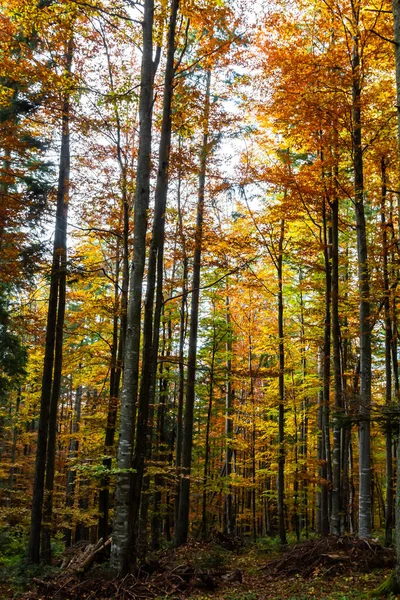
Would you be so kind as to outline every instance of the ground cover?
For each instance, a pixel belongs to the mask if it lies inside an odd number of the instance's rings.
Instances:
[[[244,544],[236,538],[217,537],[206,543],[194,541],[178,549],[166,549],[150,557],[149,561],[124,578],[116,578],[104,561],[108,546],[82,544],[60,555],[50,570],[42,571],[28,568],[21,559],[9,560],[6,570],[3,552],[0,568],[3,581],[0,587],[0,600],[16,598],[23,600],[169,600],[189,598],[195,600],[302,600],[310,599],[345,600],[361,598],[374,598],[373,592],[390,573],[394,563],[394,552],[375,541],[365,541],[347,537],[316,538],[281,549],[276,540],[265,539],[256,544]]]

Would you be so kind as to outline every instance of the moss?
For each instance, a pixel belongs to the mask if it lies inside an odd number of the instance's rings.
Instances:
[[[396,594],[400,593],[400,586],[394,572],[381,584],[381,585],[372,592],[369,597],[373,598],[381,596],[389,596],[392,594]]]

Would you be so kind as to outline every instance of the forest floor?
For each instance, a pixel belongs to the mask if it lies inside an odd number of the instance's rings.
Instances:
[[[46,573],[37,570],[27,573],[27,567],[20,566],[19,571],[24,577],[18,581],[11,573],[7,582],[5,571],[0,572],[0,600],[20,599],[25,600],[179,600],[187,598],[194,600],[307,600],[314,599],[347,600],[359,598],[375,598],[373,591],[390,575],[394,560],[394,552],[373,541],[365,541],[347,537],[337,538],[330,537],[310,540],[281,549],[276,540],[264,539],[257,543],[242,545],[238,539],[215,539],[209,543],[192,542],[181,548],[164,550],[153,556],[151,560],[134,574],[119,580],[101,564],[94,564],[83,572],[79,572],[79,552],[83,553],[82,546],[74,553],[69,550],[61,568],[61,560]]]

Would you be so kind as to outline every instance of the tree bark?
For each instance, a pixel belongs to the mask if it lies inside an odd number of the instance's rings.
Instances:
[[[232,330],[230,312],[230,300],[228,294],[225,301],[226,311],[225,317],[227,329],[226,350],[226,380],[225,403],[225,434],[226,438],[225,442],[226,446],[225,454],[226,468],[226,473],[229,488],[225,498],[225,516],[224,525],[225,529],[228,534],[233,534],[234,527],[233,501],[230,480],[232,469],[232,454],[233,422],[232,418],[234,399],[234,391],[231,377],[232,365]]]
[[[209,137],[208,128],[209,124],[210,92],[211,72],[208,70],[207,74],[204,116],[204,129],[200,163],[199,184],[195,241],[191,304],[191,313],[188,356],[187,383],[182,446],[182,474],[180,478],[179,504],[178,517],[175,529],[175,545],[179,546],[187,541],[189,527],[190,479],[193,432],[193,419],[195,390],[198,324],[201,260],[203,229],[204,207],[206,172],[207,158],[209,150]]]
[[[391,361],[392,339],[392,325],[390,311],[390,297],[388,263],[388,248],[386,214],[386,195],[387,191],[386,170],[386,164],[385,157],[381,157],[381,218],[382,246],[384,310],[385,338],[385,403],[389,410],[392,399],[392,368]],[[386,492],[385,515],[385,545],[389,546],[392,544],[394,487],[393,482],[392,430],[391,417],[387,417],[386,426]]]
[[[134,213],[134,232],[132,269],[130,280],[129,300],[127,316],[127,330],[125,344],[124,371],[121,399],[120,432],[118,451],[118,473],[116,492],[116,499],[111,556],[111,567],[121,572],[129,556],[128,544],[129,536],[128,532],[132,459],[136,413],[136,404],[139,376],[139,362],[141,327],[142,285],[146,254],[147,212],[149,204],[151,160],[152,116],[153,106],[153,87],[155,67],[153,61],[153,24],[154,0],[145,0],[143,22],[143,41],[139,111],[139,144],[137,164],[135,208]]]
[[[331,235],[332,231],[331,224],[327,221],[331,219],[326,214],[326,202],[324,198],[322,207],[323,221],[324,245],[325,281],[325,308],[324,331],[323,360],[323,397],[322,420],[322,429],[323,441],[325,448],[326,472],[327,485],[330,486],[332,479],[331,450],[330,441],[330,386],[331,338],[331,289],[332,285],[331,270],[331,250],[332,244]],[[328,529],[329,523],[331,503],[330,487],[327,488],[328,504]],[[329,531],[323,531],[323,533],[329,533]]]
[[[63,105],[60,159],[54,241],[46,331],[45,353],[44,360],[35,468],[34,485],[28,553],[28,561],[37,564],[40,560],[40,541],[41,537],[46,464],[48,448],[51,453],[55,451],[55,426],[60,388],[60,384],[62,364],[62,340],[65,306],[66,264],[66,239],[69,195],[70,163],[70,135],[69,131],[70,113],[70,99],[68,91],[64,96]],[[71,73],[73,44],[71,39],[68,43],[66,58],[66,74],[68,78]],[[47,466],[50,470],[46,484],[50,496],[54,472],[51,473],[54,458],[50,456],[50,462]],[[47,515],[51,512],[51,498],[50,507],[46,509]],[[49,428],[50,424],[52,429],[49,437]]]
[[[183,231],[183,223],[181,205],[181,173],[179,170],[178,177],[178,189],[177,200],[178,208],[179,230],[183,254],[182,293],[180,311],[179,344],[179,376],[178,405],[176,425],[176,468],[178,480],[174,506],[174,510],[175,524],[178,520],[179,504],[180,473],[182,453],[183,423],[183,412],[185,392],[185,387],[184,350],[187,326],[187,293],[188,271],[188,259],[186,249],[185,237]]]
[[[129,278],[129,235],[130,201],[128,192],[127,171],[127,162],[124,156],[121,144],[121,123],[118,103],[114,100],[114,111],[116,123],[116,151],[120,172],[123,228],[122,261],[122,280],[121,297],[119,302],[120,244],[120,240],[117,241],[117,248],[114,301],[113,338],[111,353],[109,400],[104,448],[104,454],[103,465],[107,471],[111,470],[118,408],[121,376],[122,375],[127,325],[127,313]],[[101,479],[99,494],[99,513],[98,536],[105,540],[109,534],[109,513],[110,503],[109,476],[107,472]],[[103,44],[106,52],[110,86],[112,93],[115,93],[114,79],[106,34],[102,29]]]
[[[214,321],[213,332],[213,342],[211,354],[210,377],[209,385],[208,404],[205,441],[205,454],[204,461],[203,484],[202,512],[201,531],[202,540],[206,540],[207,536],[207,482],[209,471],[210,439],[210,432],[212,411],[214,388],[214,377],[215,357],[217,349],[216,332],[215,323]],[[213,301],[213,315],[215,319],[215,304]]]
[[[75,395],[75,402],[72,419],[71,433],[71,437],[68,454],[68,460],[76,460],[78,456],[79,442],[77,435],[79,431],[81,409],[82,387],[78,385]],[[76,473],[75,468],[68,468],[66,479],[66,506],[70,509],[74,508],[75,495]],[[65,542],[67,547],[71,546],[73,525],[72,520],[69,527],[65,529]]]
[[[331,534],[338,535],[342,534],[342,521],[341,514],[342,510],[341,479],[341,469],[342,459],[341,452],[343,440],[343,424],[344,410],[341,361],[339,306],[339,205],[336,188],[337,172],[337,165],[335,165],[334,184],[334,197],[331,205],[332,213],[332,300],[332,336],[333,356],[334,378],[334,396],[335,412],[333,422],[333,443],[332,490]]]
[[[354,38],[352,64],[352,116],[353,128],[352,132],[355,202],[357,238],[358,270],[360,301],[359,323],[360,329],[360,399],[359,416],[360,420],[359,431],[359,504],[358,533],[360,538],[369,538],[371,534],[371,499],[370,432],[371,378],[371,341],[369,277],[366,226],[364,206],[363,157],[361,123],[361,84],[359,42],[357,34]]]
[[[285,222],[282,218],[280,228],[280,232],[277,261],[278,289],[278,326],[279,348],[279,405],[278,428],[278,442],[279,446],[278,463],[278,505],[279,533],[281,544],[287,545],[285,518],[285,476],[284,472],[285,466],[285,371],[284,323],[283,290],[283,248],[285,228]]]
[[[148,264],[144,316],[143,339],[143,354],[140,390],[138,402],[138,414],[135,450],[132,464],[133,470],[131,481],[131,492],[129,518],[129,544],[131,555],[130,561],[135,559],[135,548],[136,532],[141,496],[141,492],[146,454],[150,443],[148,430],[149,410],[154,398],[162,301],[163,261],[165,220],[168,185],[168,171],[171,137],[171,111],[174,75],[175,33],[179,1],[173,0],[171,8],[168,36],[168,47],[164,83],[164,92],[162,126],[160,140],[158,169],[155,194],[155,208]],[[156,295],[155,309],[153,303]]]

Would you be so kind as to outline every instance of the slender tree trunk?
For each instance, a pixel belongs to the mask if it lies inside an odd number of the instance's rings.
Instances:
[[[341,452],[343,436],[343,424],[344,410],[342,380],[340,336],[339,305],[339,205],[336,190],[336,186],[337,172],[335,172],[334,193],[335,195],[331,204],[332,212],[332,334],[333,356],[334,378],[334,396],[335,412],[333,422],[333,453],[332,476],[332,501],[331,524],[331,533],[335,535],[340,535],[342,527],[341,513],[342,509],[341,498],[341,466],[342,462]]]
[[[302,509],[300,529],[304,526],[306,539],[308,538],[309,530],[308,507],[308,480],[306,476],[307,472],[308,427],[308,398],[306,394],[306,385],[307,363],[305,345],[305,332],[304,309],[304,305],[302,285],[303,277],[302,271],[300,266],[299,276],[300,292],[300,319],[301,355],[302,377],[303,394],[302,409],[302,413],[300,445],[300,452],[302,459],[302,470],[303,474],[302,485]]]
[[[176,429],[176,467],[178,480],[175,498],[174,509],[175,524],[178,520],[179,504],[180,471],[182,452],[183,424],[183,410],[185,393],[184,362],[184,352],[187,324],[187,292],[188,270],[188,259],[186,251],[185,237],[183,231],[183,223],[181,205],[181,174],[179,170],[178,177],[178,196],[177,194],[178,207],[179,229],[183,255],[182,293],[180,311],[179,346],[179,379],[178,402]]]
[[[132,271],[130,278],[129,303],[127,317],[127,331],[125,343],[124,372],[121,399],[120,432],[118,451],[118,466],[119,474],[117,479],[116,500],[111,556],[111,566],[120,571],[127,564],[129,553],[128,545],[129,535],[129,514],[132,459],[139,374],[142,290],[146,251],[147,214],[149,203],[150,188],[153,87],[155,68],[153,61],[153,28],[154,0],[145,0],[143,20],[143,43],[141,73],[141,82],[139,106],[139,144],[137,164],[135,208],[134,215],[134,233]]]
[[[45,477],[47,452],[55,453],[55,433],[62,364],[62,340],[65,306],[66,266],[66,239],[69,192],[70,164],[70,136],[69,132],[70,112],[70,96],[66,92],[63,103],[62,130],[55,229],[46,332],[45,353],[44,360],[36,457],[30,533],[28,552],[28,561],[32,563],[38,563],[40,559],[40,543],[42,524]],[[54,474],[50,472],[54,468],[52,455],[47,465],[50,470],[45,484],[51,496]],[[70,77],[72,62],[72,40],[68,44],[66,60],[66,76]],[[51,516],[51,498],[50,505],[46,510],[46,517]],[[49,440],[49,423],[52,429]]]
[[[10,492],[10,496],[9,500],[12,501],[12,497],[14,482],[15,475],[17,471],[15,465],[16,459],[17,443],[18,435],[20,430],[18,424],[19,413],[22,395],[21,394],[21,389],[19,386],[18,390],[18,394],[16,399],[15,412],[12,443],[10,462],[11,462],[8,484]]]
[[[327,199],[324,198],[322,202],[323,238],[323,249],[325,269],[325,307],[324,330],[323,357],[323,395],[322,418],[322,438],[325,449],[326,473],[325,477],[329,486],[332,480],[331,450],[330,443],[330,386],[331,338],[331,302],[332,280],[331,250],[332,246],[332,238],[331,215],[327,215]],[[327,487],[327,519],[323,518],[323,534],[329,533],[329,523],[331,502],[330,487]]]
[[[293,403],[294,425],[294,452],[295,468],[293,490],[293,519],[295,532],[297,541],[300,541],[300,525],[299,502],[299,463],[298,459],[299,453],[298,435],[299,431],[298,422],[296,402],[296,397],[293,370],[292,372],[292,383]]]
[[[109,399],[104,449],[105,457],[103,460],[103,465],[109,472],[112,463],[111,454],[113,450],[118,401],[120,372],[118,361],[119,347],[120,349],[122,338],[118,344],[119,314],[118,316],[119,294],[119,272],[120,268],[119,243],[117,245],[116,269],[114,287],[114,306],[113,329],[111,352]],[[109,479],[108,475],[103,475],[100,482],[99,499],[99,508],[98,537],[105,539],[108,535],[109,492]]]
[[[204,472],[203,473],[203,488],[202,511],[201,534],[203,540],[206,540],[207,536],[207,481],[210,468],[209,467],[210,445],[210,433],[212,410],[214,387],[214,372],[216,349],[216,334],[215,325],[214,323],[213,334],[213,345],[211,355],[210,377],[209,388],[209,400],[208,404],[206,428],[205,445]],[[213,302],[213,307],[214,319],[215,317],[215,305]]]
[[[318,392],[318,428],[319,432],[318,436],[317,451],[318,460],[320,464],[319,468],[320,488],[318,492],[317,505],[317,516],[318,532],[322,535],[327,535],[329,531],[328,493],[327,482],[327,473],[326,446],[324,436],[325,427],[324,424],[324,395],[323,388]],[[324,373],[324,348],[320,350],[318,370],[321,382],[323,385]]]
[[[386,405],[389,409],[392,399],[392,372],[391,357],[392,327],[390,311],[390,295],[388,265],[388,248],[386,214],[386,208],[385,204],[386,200],[387,185],[386,180],[386,166],[385,157],[381,158],[381,213],[382,247],[384,300],[385,346],[385,371],[386,377],[385,400]],[[393,504],[394,496],[393,479],[392,434],[391,417],[388,417],[386,424],[386,493],[385,516],[385,544],[389,547],[392,543],[393,515]]]
[[[160,370],[159,399],[157,417],[157,436],[156,459],[159,463],[167,464],[168,458],[166,450],[167,442],[167,437],[165,427],[169,381],[169,374],[170,370],[168,361],[165,368],[161,361]],[[162,519],[160,514],[162,497],[162,488],[164,484],[164,476],[157,474],[154,478],[153,513],[151,525],[152,533],[152,550],[158,550],[160,546],[160,540]],[[172,336],[172,326],[171,319],[169,319],[168,326],[168,337],[165,341],[165,332],[163,338],[163,348],[162,355],[166,357],[167,361],[171,354]],[[167,516],[169,508],[167,502],[165,513]]]
[[[49,424],[45,486],[45,493],[43,505],[43,522],[41,552],[43,561],[48,564],[51,562],[51,542],[54,482],[56,450],[57,420],[58,407],[61,388],[62,365],[63,343],[63,330],[65,313],[66,293],[66,228],[64,232],[65,240],[65,254],[61,256],[60,267],[59,292],[56,331],[55,354],[53,382],[52,393],[50,405]]]
[[[115,311],[113,323],[113,339],[111,355],[110,385],[106,432],[105,436],[103,465],[107,471],[111,469],[117,418],[120,384],[123,366],[127,325],[127,313],[129,278],[129,217],[130,211],[127,190],[126,167],[123,163],[120,145],[120,129],[118,125],[118,143],[117,148],[121,172],[122,182],[123,224],[122,288],[119,302],[119,291],[120,253],[119,240],[117,244],[117,251],[114,302]],[[107,474],[101,478],[99,496],[99,513],[98,534],[99,538],[106,539],[109,534],[110,482]],[[118,316],[118,305],[120,314]]]
[[[342,459],[341,470],[342,475],[341,488],[341,503],[343,518],[342,527],[343,531],[350,531],[351,527],[351,519],[350,488],[352,484],[349,467],[351,436],[351,423],[348,417],[351,411],[351,398],[356,395],[351,392],[347,396],[348,379],[347,372],[349,369],[349,352],[350,342],[345,335],[342,340],[341,349],[342,383],[344,410],[344,421],[342,427],[342,446],[341,455]],[[345,255],[346,259],[345,265],[344,284],[345,290],[349,275],[349,267],[348,258],[349,256],[348,247],[346,247]],[[343,327],[346,332],[349,324],[346,314],[343,318]],[[344,290],[344,305],[346,305],[348,298],[348,293]]]
[[[394,41],[395,57],[396,65],[395,69],[396,81],[396,104],[397,112],[398,120],[397,118],[398,132],[398,144],[400,149],[400,0],[392,0],[392,8],[394,20]],[[400,220],[399,222],[399,228],[400,226]]]
[[[249,397],[251,408],[251,421],[252,425],[251,436],[251,470],[252,482],[251,487],[249,490],[249,508],[252,507],[252,525],[253,541],[255,542],[257,538],[256,523],[256,434],[255,411],[254,383],[253,370],[253,364],[252,360],[253,356],[252,342],[251,325],[252,315],[249,318],[249,350],[248,367],[250,378],[250,390]]]
[[[354,40],[352,62],[352,70],[353,82],[352,86],[353,152],[355,202],[357,237],[358,269],[360,300],[360,311],[359,315],[360,327],[360,402],[359,415],[360,419],[359,434],[359,504],[358,534],[360,538],[369,538],[371,534],[371,499],[370,432],[371,378],[371,341],[369,275],[368,264],[366,226],[364,208],[363,157],[361,125],[361,83],[359,45],[358,36],[355,36]]]
[[[154,397],[162,301],[163,261],[165,220],[167,194],[168,190],[168,171],[171,137],[171,110],[173,90],[174,70],[175,36],[176,22],[179,4],[177,0],[173,0],[169,25],[167,62],[165,71],[163,113],[162,126],[159,150],[159,160],[155,194],[155,208],[148,265],[144,315],[142,372],[138,405],[138,413],[135,452],[133,456],[131,486],[129,520],[129,536],[128,545],[132,554],[130,560],[135,560],[135,548],[136,532],[140,503],[145,460],[150,440],[148,431],[149,409]],[[156,306],[154,310],[156,283],[157,282]]]
[[[287,544],[285,520],[285,477],[284,473],[285,465],[285,371],[284,325],[283,288],[283,248],[285,228],[285,222],[283,218],[281,221],[277,263],[278,287],[278,326],[279,348],[279,400],[278,433],[279,452],[278,457],[278,505],[279,533],[281,544]]]
[[[226,350],[226,381],[225,404],[225,423],[226,449],[225,453],[226,469],[226,474],[228,481],[229,489],[225,499],[225,529],[228,534],[233,534],[234,526],[234,521],[232,501],[232,492],[230,482],[230,478],[232,471],[232,454],[233,422],[232,418],[234,398],[234,391],[231,378],[232,364],[232,331],[230,313],[230,301],[229,296],[226,296],[226,317],[225,315],[227,329]]]
[[[75,462],[78,456],[79,442],[77,435],[79,430],[81,410],[82,387],[78,385],[75,395],[75,404],[72,417],[71,436],[68,454],[68,459]],[[72,511],[74,506],[75,498],[76,470],[73,468],[69,467],[67,472],[66,481],[66,506]],[[71,546],[72,536],[72,528],[73,526],[72,517],[73,516],[67,518],[71,521],[69,527],[65,529],[65,542],[67,547]]]
[[[195,239],[192,291],[191,298],[191,315],[189,339],[186,400],[183,429],[182,450],[182,475],[180,479],[180,484],[178,518],[175,529],[175,544],[179,546],[187,541],[189,526],[190,483],[193,431],[193,419],[195,392],[198,322],[200,287],[200,278],[202,243],[206,171],[207,159],[209,148],[209,135],[208,131],[209,119],[211,71],[207,71],[207,76],[204,118],[204,129],[200,163],[199,185]]]
[[[392,7],[394,19],[394,31],[396,70],[396,103],[398,119],[398,145],[400,150],[400,0],[392,0]],[[396,549],[397,558],[395,572],[395,583],[400,590],[400,483],[400,436],[399,434],[397,445],[397,479],[395,509]],[[392,359],[395,383],[396,400],[398,401],[399,397],[399,384],[397,354],[397,336],[393,335],[392,351],[393,361]],[[395,332],[396,322],[395,323],[396,309],[394,305],[393,318],[393,332]],[[400,219],[399,221],[399,229],[400,227]]]

